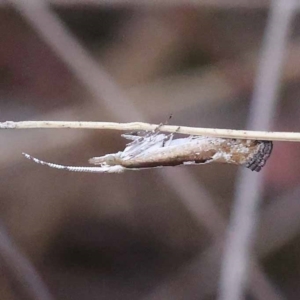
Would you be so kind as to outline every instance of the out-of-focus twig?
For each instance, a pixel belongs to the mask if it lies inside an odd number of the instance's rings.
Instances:
[[[23,293],[26,294],[26,298],[30,296],[30,299],[43,300],[52,300],[53,298],[45,285],[31,263],[30,263],[25,256],[18,251],[17,247],[11,240],[6,232],[5,228],[0,223],[0,257],[4,262],[8,270],[14,275],[14,279],[22,283]]]
[[[172,107],[172,111],[175,115],[183,110],[197,108],[201,108],[201,111],[207,111],[223,103],[225,98],[227,103],[237,101],[245,95],[249,93],[252,89],[255,75],[255,67],[258,63],[257,53],[250,52],[238,58],[229,60],[222,60],[211,66],[199,68],[193,72],[188,72],[162,78],[144,85],[140,85],[126,90],[128,96],[136,103],[137,103],[142,111],[146,111],[149,117],[163,117],[167,115]],[[298,80],[300,76],[300,44],[298,40],[293,40],[285,46],[288,53],[282,72],[282,80],[285,85]],[[153,99],[161,105],[158,113],[157,107],[153,105]]]
[[[259,259],[263,259],[274,252],[297,236],[300,226],[300,222],[299,218],[300,210],[299,198],[300,192],[300,187],[296,187],[295,189],[291,190],[284,194],[272,199],[272,203],[266,208],[262,214],[262,220],[259,226],[259,231],[256,248]],[[182,287],[182,283],[184,283],[184,289],[190,290],[194,293],[201,290],[203,295],[198,299],[205,299],[206,295],[213,293],[217,284],[214,280],[209,280],[216,277],[217,268],[221,262],[221,250],[222,240],[207,248],[200,257],[192,261],[190,265],[186,267],[172,279],[173,284],[179,287],[177,289],[171,284],[161,286],[153,293],[153,297],[145,298],[148,300],[163,298],[181,299],[185,293]],[[249,287],[250,287],[253,295],[258,299],[284,299],[283,295],[273,286],[271,282],[265,278],[263,273],[259,266],[252,259],[251,266],[251,270]],[[193,281],[196,278],[201,281],[201,285]],[[272,285],[273,289],[270,289],[270,285]]]
[[[113,111],[115,116],[120,120],[132,117],[137,118],[140,116],[138,112],[111,77],[101,66],[99,62],[97,63],[93,60],[87,50],[79,43],[71,32],[65,27],[60,19],[51,10],[46,0],[32,0],[28,1],[18,0],[8,0],[26,19],[43,39],[52,49],[55,53],[69,68],[78,79],[79,79],[92,95],[99,108],[102,100],[109,111]],[[116,100],[119,100],[117,105]]]
[[[246,287],[248,268],[251,254],[258,209],[263,189],[262,180],[261,176],[253,176],[244,172],[240,174],[238,183],[236,189],[236,198],[232,217],[228,229],[228,239],[226,244],[224,258],[222,263],[219,296],[218,300],[238,300],[244,298],[244,291]],[[293,0],[274,0],[271,7],[270,16],[265,32],[260,62],[255,87],[252,106],[248,124],[250,128],[254,129],[263,128],[268,130],[274,118],[278,95],[281,71],[284,60],[284,50],[288,37],[297,1]]]

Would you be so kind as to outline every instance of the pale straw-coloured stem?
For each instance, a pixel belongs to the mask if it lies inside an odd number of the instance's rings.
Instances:
[[[215,137],[230,138],[243,139],[260,140],[281,141],[300,142],[300,132],[274,132],[258,131],[238,130],[226,129],[208,128],[192,127],[173,125],[162,125],[139,122],[124,123],[104,122],[91,122],[69,121],[21,121],[19,122],[8,121],[0,123],[0,129],[42,129],[40,128],[57,129],[97,129],[108,130],[131,131],[138,131],[145,130],[149,131],[157,129],[162,132],[176,132],[181,134],[196,135]]]

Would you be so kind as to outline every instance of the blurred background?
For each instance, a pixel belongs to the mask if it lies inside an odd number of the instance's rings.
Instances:
[[[217,299],[224,235],[234,197],[234,189],[238,167],[230,165],[207,165],[196,167],[155,169],[121,174],[91,174],[66,172],[47,168],[26,160],[20,153],[25,152],[44,160],[67,165],[86,165],[89,158],[122,150],[125,144],[119,132],[88,130],[32,130],[1,131],[0,212],[3,237],[0,233],[0,299],[146,299]],[[54,0],[45,1],[1,0],[0,5],[0,121],[40,120],[144,122],[161,123],[173,115],[171,124],[188,126],[245,129],[271,2],[239,0],[160,1]],[[263,175],[264,191],[255,243],[255,272],[251,271],[247,299],[299,299],[300,295],[300,148],[298,143],[276,143]],[[279,131],[300,131],[300,84],[300,19],[295,10],[289,38],[284,46],[285,55],[278,106],[272,129]],[[6,249],[14,249],[31,262],[52,296],[39,294],[30,273],[22,269],[22,259]],[[28,288],[27,281],[33,282],[33,290]]]

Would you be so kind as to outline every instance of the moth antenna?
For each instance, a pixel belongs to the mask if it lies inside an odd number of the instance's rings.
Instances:
[[[124,171],[126,169],[123,167],[118,165],[114,166],[106,166],[106,165],[99,167],[92,167],[72,166],[68,166],[56,164],[40,160],[26,153],[22,153],[26,158],[33,161],[38,164],[45,165],[52,168],[70,171],[73,172],[79,172],[100,173],[120,173]]]

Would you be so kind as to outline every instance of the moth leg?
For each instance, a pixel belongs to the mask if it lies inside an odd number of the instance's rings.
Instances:
[[[168,124],[171,119],[172,119],[173,115],[171,113],[169,117],[164,123],[160,123],[155,129],[150,132],[150,136],[152,132],[153,133],[155,134],[154,136],[158,134],[160,131],[159,129],[163,126]]]
[[[131,132],[124,134],[120,135],[123,137],[129,140],[132,140],[132,142],[128,143],[127,146],[129,146],[135,143],[140,143],[144,141],[145,139],[149,138],[149,141],[151,141],[156,138],[159,133],[160,135],[160,128],[165,125],[168,124],[169,120],[172,118],[172,114],[171,114],[166,122],[160,124],[152,130],[150,131],[141,131]],[[178,130],[180,128],[179,126]]]
[[[162,147],[166,147],[169,146],[173,139],[174,135],[174,133],[169,134],[167,137],[166,135],[163,141],[162,146]]]
[[[180,127],[179,125],[175,132],[170,134],[167,136],[166,137],[163,142],[162,147],[166,147],[170,146],[171,143],[174,137],[174,134],[178,132],[180,128]]]

